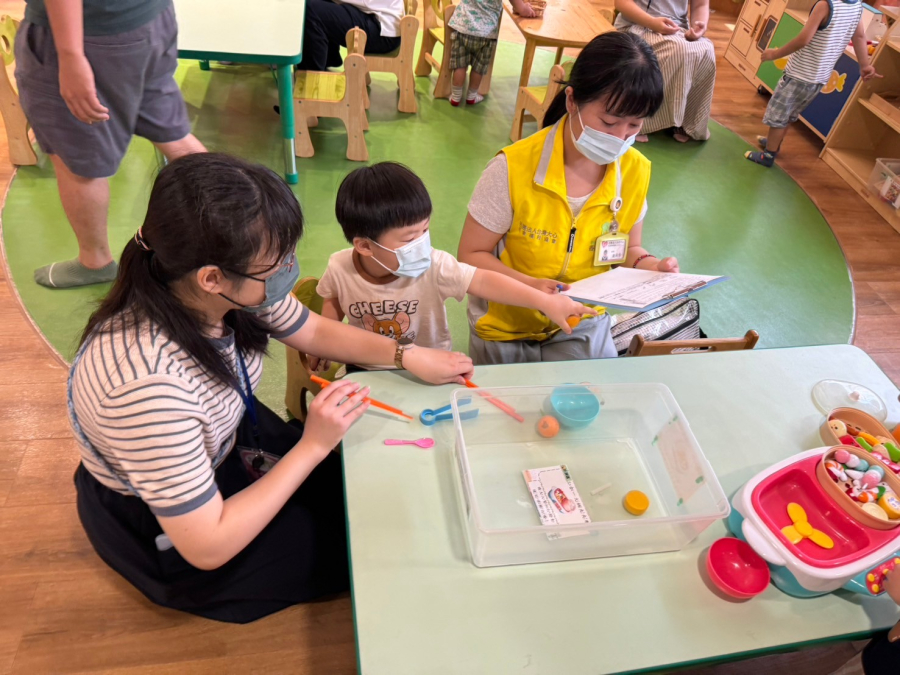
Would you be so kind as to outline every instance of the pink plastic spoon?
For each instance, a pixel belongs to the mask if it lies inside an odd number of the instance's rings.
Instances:
[[[422,438],[415,440],[387,439],[383,440],[385,445],[415,445],[424,449],[432,448],[435,444],[434,438]]]

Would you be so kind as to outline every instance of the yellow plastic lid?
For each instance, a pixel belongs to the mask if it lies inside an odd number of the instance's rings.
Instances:
[[[638,490],[634,490],[627,493],[623,499],[623,507],[631,514],[637,516],[643,515],[648,509],[650,505],[650,501],[646,494]]]

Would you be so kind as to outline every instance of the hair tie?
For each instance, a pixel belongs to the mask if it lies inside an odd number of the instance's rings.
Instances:
[[[134,236],[134,241],[144,250],[148,252],[152,252],[152,250],[146,242],[143,237],[142,232],[142,227],[139,227],[137,231]]]

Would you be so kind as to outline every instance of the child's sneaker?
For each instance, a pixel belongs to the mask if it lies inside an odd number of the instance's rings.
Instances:
[[[766,151],[765,150],[761,152],[748,151],[744,154],[745,158],[751,161],[766,167],[773,167],[777,153]]]
[[[461,104],[461,99],[459,98],[454,99],[452,95],[449,100],[451,105],[455,107],[457,107]]]
[[[466,105],[476,105],[484,100],[484,96],[483,96],[477,92],[470,92],[466,99]]]

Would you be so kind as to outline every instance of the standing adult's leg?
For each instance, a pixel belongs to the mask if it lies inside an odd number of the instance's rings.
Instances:
[[[73,173],[57,154],[49,156],[55,168],[61,203],[78,242],[79,254],[75,259],[51,264],[37,269],[34,274],[35,281],[41,285],[53,288],[62,288],[114,281],[117,271],[117,266],[112,257],[107,236],[107,218],[110,195],[108,178],[87,178]]]

